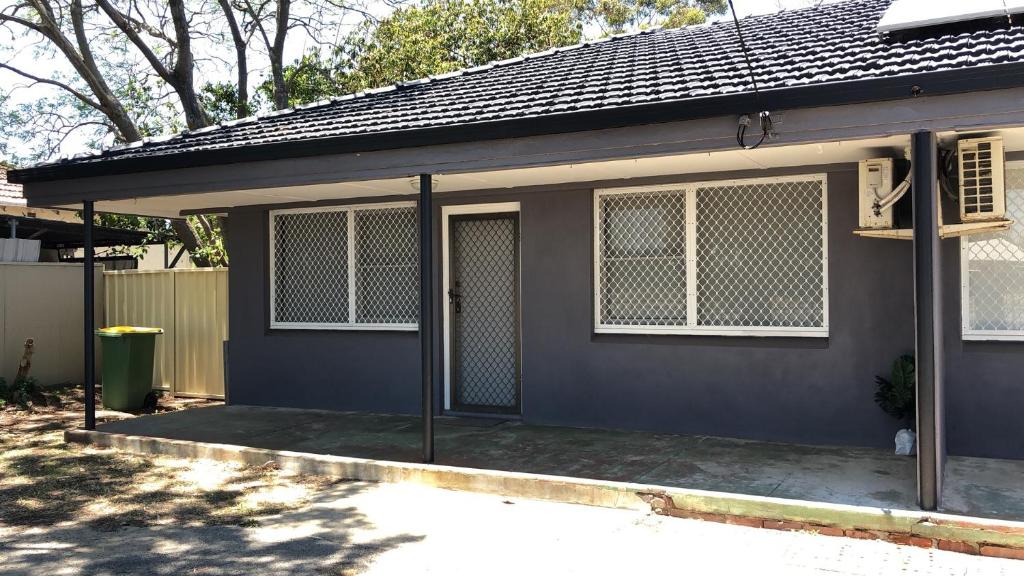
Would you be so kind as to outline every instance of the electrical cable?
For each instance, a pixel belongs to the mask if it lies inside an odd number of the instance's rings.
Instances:
[[[772,126],[770,113],[764,110],[761,105],[756,78],[749,52],[742,34],[740,23],[732,0],[727,0],[734,21],[740,46],[748,69],[752,85],[755,104],[759,112],[758,117],[762,131],[760,139],[754,145],[745,145],[745,138],[747,127],[752,123],[749,115],[741,115],[737,131],[737,142],[740,147],[747,150],[754,149],[761,145],[771,132]]]

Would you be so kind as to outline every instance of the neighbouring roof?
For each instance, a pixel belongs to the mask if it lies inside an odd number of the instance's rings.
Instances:
[[[36,239],[41,241],[41,247],[47,249],[65,249],[80,248],[84,246],[84,224],[28,217],[6,216],[0,215],[0,237],[7,237],[9,222],[13,219],[16,223],[16,237],[24,239]],[[150,243],[146,232],[100,226],[93,226],[93,247],[138,246]]]
[[[22,193],[22,185],[10,183],[7,180],[7,168],[0,165],[0,204],[24,206],[26,202]]]
[[[462,141],[598,128],[608,125],[590,121],[598,114],[673,103],[671,118],[639,114],[618,118],[619,126],[712,115],[707,102],[731,98],[728,113],[755,112],[747,69],[731,19],[706,25],[642,32],[567,47],[288,110],[69,159],[20,171],[15,178],[28,181],[302,155],[331,153],[323,143],[360,140],[360,146],[341,151],[395,148],[443,142],[445,132],[463,129]],[[832,87],[834,99],[860,102],[911,96],[909,87],[851,90],[850,84],[941,74],[945,80],[924,86],[925,94],[982,89],[981,82],[1012,82],[1014,86],[1024,85],[1020,71],[1011,78],[998,67],[1019,64],[1024,56],[1024,28],[1018,26],[986,27],[939,32],[914,38],[887,38],[875,29],[890,0],[850,0],[817,7],[741,19],[760,89],[781,94],[774,104],[786,108],[837,103],[795,98],[783,90]],[[225,152],[260,149],[267,153],[228,156]],[[572,117],[579,121],[558,127],[558,119]]]
[[[7,169],[0,165],[0,237],[9,237],[9,226],[13,220],[16,224],[15,230],[17,238],[40,240],[43,248],[63,249],[78,248],[84,246],[84,228],[81,222],[71,222],[58,219],[34,216],[39,212],[53,214],[60,212],[67,214],[74,214],[69,211],[37,210],[27,210],[23,208],[26,204],[21,185],[9,183],[7,179]],[[99,247],[143,245],[149,243],[147,232],[97,226],[93,226],[94,246]],[[2,210],[4,205],[13,206],[14,214],[5,214]]]

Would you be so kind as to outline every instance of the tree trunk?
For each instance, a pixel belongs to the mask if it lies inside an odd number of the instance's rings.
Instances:
[[[186,122],[190,129],[202,128],[211,124],[210,119],[204,108],[194,85],[194,62],[191,47],[190,25],[183,0],[169,0],[169,4],[176,36],[177,48],[174,68],[172,73],[175,81],[172,85],[179,96],[186,118]]]
[[[186,123],[191,130],[207,126],[211,124],[195,89],[193,74],[193,56],[191,52],[191,41],[189,23],[183,0],[169,0],[173,24],[175,31],[175,40],[171,46],[175,52],[175,62],[173,68],[168,69],[158,55],[144,40],[127,17],[111,4],[110,0],[95,0],[100,7],[140,52],[157,74],[174,89],[180,100],[186,119]]]
[[[207,267],[211,266],[210,260],[200,253],[200,241],[194,231],[185,219],[172,219],[170,223],[178,238],[183,244],[194,264],[200,267]]]
[[[237,67],[237,83],[236,118],[240,119],[250,115],[247,79],[248,75],[247,66],[247,45],[232,8],[228,0],[219,0],[220,6],[228,23],[236,53]]]
[[[288,29],[290,6],[291,0],[278,0],[276,16],[276,28],[274,42],[270,50],[270,56],[274,88],[275,108],[279,110],[287,108],[289,103],[289,93],[284,76],[284,47]]]

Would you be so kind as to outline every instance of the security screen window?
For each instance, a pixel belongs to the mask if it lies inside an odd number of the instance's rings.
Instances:
[[[1024,340],[1024,228],[1021,224],[1024,220],[1024,163],[1008,162],[1006,166],[1006,217],[1016,223],[1007,230],[961,237],[961,245],[963,338],[970,340]]]
[[[595,192],[595,312],[597,332],[673,333],[690,334],[826,336],[827,328],[826,186],[824,176],[808,176],[601,190]]]
[[[413,203],[271,211],[271,328],[344,329],[416,329],[418,305],[418,262],[417,217]]]

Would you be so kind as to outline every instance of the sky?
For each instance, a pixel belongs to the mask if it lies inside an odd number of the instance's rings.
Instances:
[[[733,0],[738,15],[742,17],[748,15],[770,13],[785,9],[794,9],[819,4],[823,0]],[[26,80],[6,70],[0,70],[0,86],[21,86],[14,92],[12,99],[16,102],[30,102],[44,98],[57,88],[44,85],[29,86]],[[29,49],[13,45],[13,50],[16,55],[10,63],[44,77],[50,77],[59,66],[68,66],[60,60],[46,62],[31,62],[32,56]],[[72,137],[65,142],[61,149],[61,154],[75,154],[89,149],[85,137]],[[292,61],[305,53],[305,43],[302,38],[290,37],[290,41],[286,46],[286,61]],[[267,66],[266,61],[259,61],[257,56],[256,61],[250,62],[251,77],[255,79],[264,77]],[[28,149],[22,144],[14,143],[15,152],[20,155],[27,155]],[[386,14],[386,8],[370,9],[379,15]],[[727,14],[717,18],[732,18]],[[377,2],[378,7],[384,6],[382,2]]]

